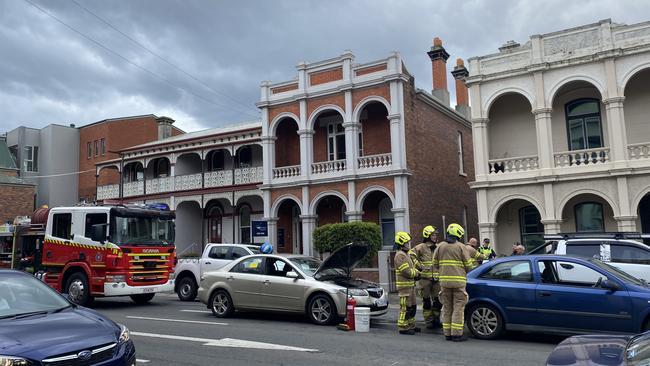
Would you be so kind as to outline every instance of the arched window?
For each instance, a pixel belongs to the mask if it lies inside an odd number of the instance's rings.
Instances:
[[[169,161],[164,158],[160,158],[155,162],[154,167],[154,177],[157,178],[162,177],[166,177],[170,175],[170,169]]]
[[[222,243],[222,226],[223,210],[220,205],[216,204],[207,209],[208,232],[209,240],[210,243]]]
[[[565,108],[567,125],[567,130],[569,150],[577,150],[597,148],[603,147],[603,136],[601,124],[600,103],[597,99],[580,99],[566,104]]]
[[[250,146],[245,146],[241,148],[240,148],[237,154],[238,163],[238,167],[241,168],[247,168],[252,166],[252,150]]]
[[[521,243],[523,245],[528,249],[534,248],[544,243],[544,227],[541,221],[541,217],[539,212],[535,206],[531,205],[521,208],[519,211],[519,220]]]
[[[575,205],[576,232],[604,232],[604,223],[603,208],[601,204],[596,202],[586,202]]]
[[[209,170],[212,171],[217,171],[224,170],[225,168],[225,151],[223,150],[212,151],[211,156]]]
[[[394,241],[395,231],[395,225],[394,214],[392,211],[392,201],[388,198],[383,198],[379,203],[378,207],[380,224],[382,236],[383,246],[392,246]]]
[[[239,210],[239,215],[240,237],[240,243],[245,244],[251,244],[251,210],[250,206],[246,205],[242,205]]]

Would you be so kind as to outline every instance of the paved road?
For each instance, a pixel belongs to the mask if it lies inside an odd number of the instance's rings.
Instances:
[[[562,338],[523,334],[510,334],[504,339],[493,341],[483,341],[472,339],[463,343],[445,342],[440,332],[426,332],[413,336],[397,335],[395,323],[397,310],[393,304],[388,315],[372,322],[371,333],[342,332],[331,326],[316,326],[309,323],[301,316],[257,314],[239,314],[227,319],[217,319],[199,302],[188,303],[179,301],[174,295],[158,295],[151,303],[143,306],[134,305],[128,298],[97,299],[93,308],[128,326],[132,333],[141,365],[226,365],[230,366],[247,365],[347,365],[483,365],[543,365],[548,354]],[[420,313],[416,319],[422,320]]]

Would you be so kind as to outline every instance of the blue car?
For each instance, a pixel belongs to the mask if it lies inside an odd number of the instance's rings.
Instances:
[[[506,330],[531,331],[566,334],[604,333],[613,334],[633,334],[650,330],[650,288],[648,284],[596,259],[583,259],[569,256],[541,255],[507,257],[489,262],[473,270],[467,277],[467,291],[470,299],[466,308],[466,323],[475,337],[482,339],[495,339]]]
[[[0,270],[0,366],[54,366],[77,365],[127,366],[136,365],[135,349],[128,330],[125,326],[118,324],[94,311],[75,305],[34,277],[19,271]]]

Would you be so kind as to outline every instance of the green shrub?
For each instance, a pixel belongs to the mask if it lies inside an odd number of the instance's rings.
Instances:
[[[330,224],[324,225],[319,227],[314,230],[313,237],[314,247],[319,253],[332,252],[341,247],[351,242],[357,242],[366,243],[371,246],[369,253],[361,263],[368,264],[382,246],[382,239],[380,227],[377,224],[368,222],[348,222],[350,223]]]

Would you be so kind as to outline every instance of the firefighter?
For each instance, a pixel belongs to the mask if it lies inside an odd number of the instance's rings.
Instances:
[[[466,275],[472,268],[472,262],[466,249],[464,244],[459,241],[464,236],[464,230],[459,224],[453,223],[448,226],[446,233],[446,241],[439,243],[433,255],[433,272],[438,273],[438,277],[441,290],[439,296],[442,303],[441,320],[445,339],[449,341],[460,342],[467,340],[463,337],[464,323],[464,309],[468,300],[468,296],[465,290],[466,282]]]
[[[433,252],[436,248],[438,232],[434,226],[429,225],[424,228],[422,233],[423,241],[408,252],[417,269],[421,272],[422,277],[419,282],[421,294],[423,301],[423,315],[427,329],[433,329],[440,326],[440,314],[441,304],[438,298],[438,294],[440,291],[438,281],[434,279],[434,274],[432,268],[432,264]]]
[[[496,258],[496,253],[492,247],[490,247],[490,239],[486,237],[483,241],[483,245],[479,248],[479,252],[484,256],[485,260],[491,260],[495,258]]]
[[[475,238],[471,238],[465,248],[467,250],[468,254],[472,261],[472,266],[475,267],[480,264],[482,263],[482,261],[486,259],[484,255],[480,252],[477,250],[478,244],[477,240]]]
[[[415,265],[407,253],[409,252],[411,237],[407,232],[397,232],[395,236],[395,243],[394,247],[396,251],[394,258],[394,262],[396,274],[396,283],[399,295],[400,310],[397,323],[400,334],[407,334],[412,335],[421,330],[415,326],[416,303],[415,286],[415,282],[421,278],[420,272],[416,269]]]

